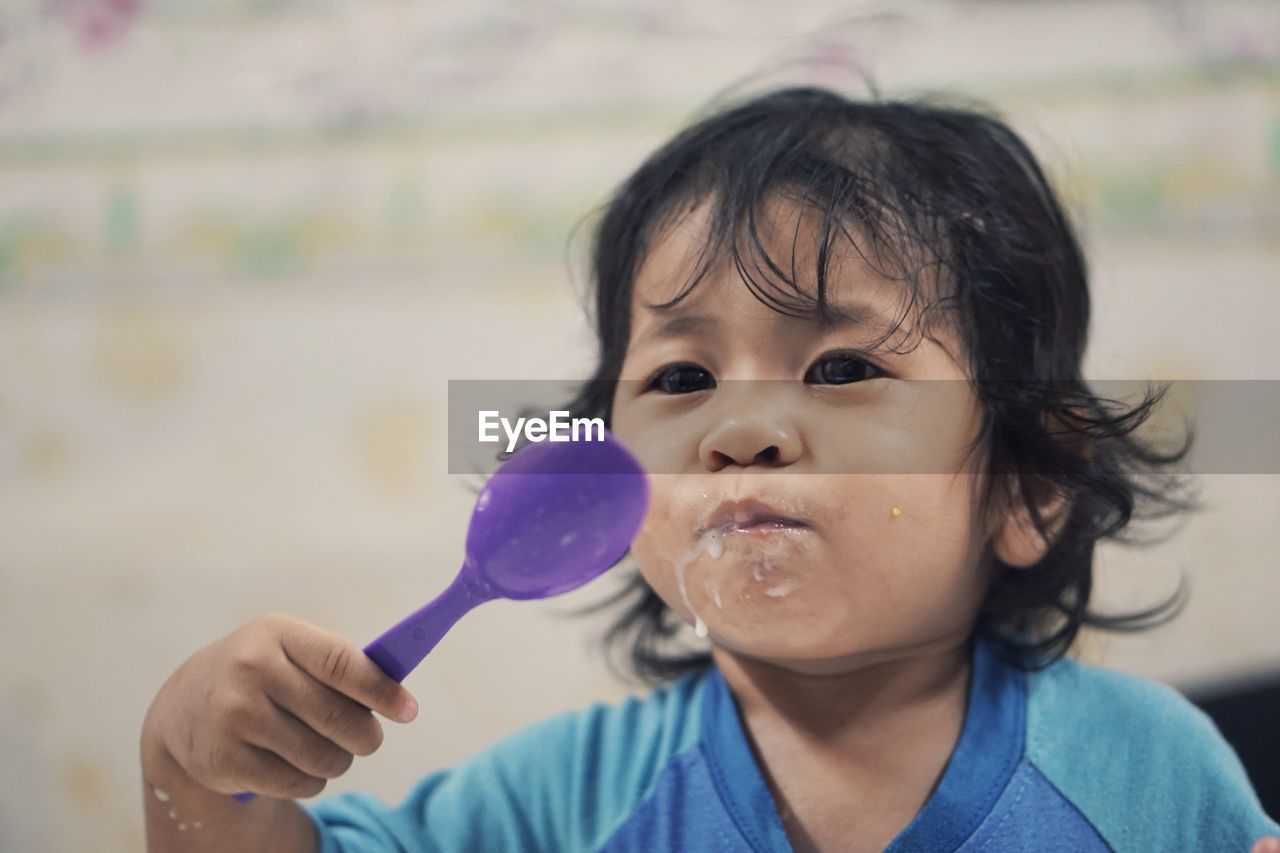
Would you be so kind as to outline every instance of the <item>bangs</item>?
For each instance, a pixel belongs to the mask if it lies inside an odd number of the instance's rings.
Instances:
[[[672,299],[644,304],[658,311],[681,303],[714,270],[728,265],[758,301],[782,315],[828,324],[846,318],[835,291],[843,264],[854,260],[879,278],[902,286],[898,311],[870,347],[881,348],[908,324],[924,335],[954,295],[955,243],[950,222],[968,225],[976,220],[967,204],[923,191],[924,176],[914,176],[904,158],[875,128],[851,124],[846,116],[827,116],[816,104],[807,122],[781,123],[762,117],[755,126],[748,122],[717,138],[684,144],[686,162],[671,165],[680,178],[666,182],[641,232],[645,252],[705,205],[706,213],[689,273]],[[623,289],[631,291],[637,268]]]

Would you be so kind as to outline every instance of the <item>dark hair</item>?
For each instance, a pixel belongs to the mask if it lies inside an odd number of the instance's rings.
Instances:
[[[964,343],[971,382],[983,410],[980,436],[992,470],[1010,473],[1041,534],[1049,532],[1039,501],[1056,494],[1070,498],[1070,513],[1045,557],[1029,570],[1013,570],[998,562],[977,623],[1023,666],[1042,666],[1065,654],[1082,626],[1134,631],[1168,621],[1185,602],[1185,581],[1170,598],[1139,612],[1105,615],[1089,610],[1094,546],[1100,539],[1138,540],[1121,532],[1133,519],[1167,517],[1197,505],[1184,479],[1164,473],[1185,458],[1191,439],[1165,454],[1135,435],[1168,388],[1146,388],[1133,406],[1092,393],[1081,374],[1090,310],[1085,261],[1073,228],[1030,150],[1013,131],[987,109],[926,100],[858,102],[817,88],[789,88],[724,107],[677,134],[623,183],[603,210],[592,240],[593,319],[599,346],[598,368],[567,407],[574,415],[609,419],[613,394],[628,343],[633,280],[649,247],[672,217],[702,201],[711,203],[710,225],[699,269],[668,306],[682,299],[726,251],[756,298],[784,314],[826,317],[829,250],[836,239],[864,240],[879,272],[907,284],[907,310],[951,323]],[[609,648],[627,650],[632,674],[655,684],[708,664],[709,656],[675,641],[682,622],[634,571],[624,589],[590,610],[621,605],[623,610],[604,637]],[[815,295],[800,291],[793,274],[764,250],[756,223],[764,206],[777,197],[791,197],[821,214]],[[945,293],[929,295],[923,285],[927,271],[946,283]]]

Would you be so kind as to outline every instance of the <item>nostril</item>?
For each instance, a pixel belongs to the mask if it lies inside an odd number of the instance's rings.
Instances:
[[[781,451],[777,445],[771,445],[749,458],[746,453],[740,454],[733,454],[715,450],[710,452],[706,463],[709,470],[716,471],[732,466],[776,465],[781,458]]]
[[[713,471],[718,471],[732,465],[737,464],[735,459],[730,456],[719,451],[712,451],[710,455],[709,468]]]

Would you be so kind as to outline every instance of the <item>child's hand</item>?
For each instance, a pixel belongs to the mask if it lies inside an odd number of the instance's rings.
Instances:
[[[1251,853],[1280,853],[1280,837],[1274,836],[1266,836],[1259,839],[1252,848]]]
[[[407,722],[416,716],[417,706],[410,694],[346,639],[286,614],[259,617],[193,655],[172,674],[154,699],[144,724],[143,739],[161,745],[193,782],[221,793],[249,791],[290,799],[313,796],[350,767],[354,755],[369,756],[383,743],[382,727],[369,708],[388,718]]]

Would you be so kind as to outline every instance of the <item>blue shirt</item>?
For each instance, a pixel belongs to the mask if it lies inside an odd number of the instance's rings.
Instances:
[[[1206,716],[1169,687],[1066,659],[1031,673],[1003,662],[984,639],[975,647],[968,704],[961,734],[934,794],[887,848],[892,851],[1197,851],[1247,852],[1258,838],[1280,830],[1263,812],[1237,757]],[[322,853],[364,853],[368,851],[787,851],[791,849],[770,792],[750,749],[734,700],[720,672],[712,666],[639,698],[563,714],[528,727],[456,766],[427,775],[396,808],[363,794],[342,794],[305,806],[318,831]]]

